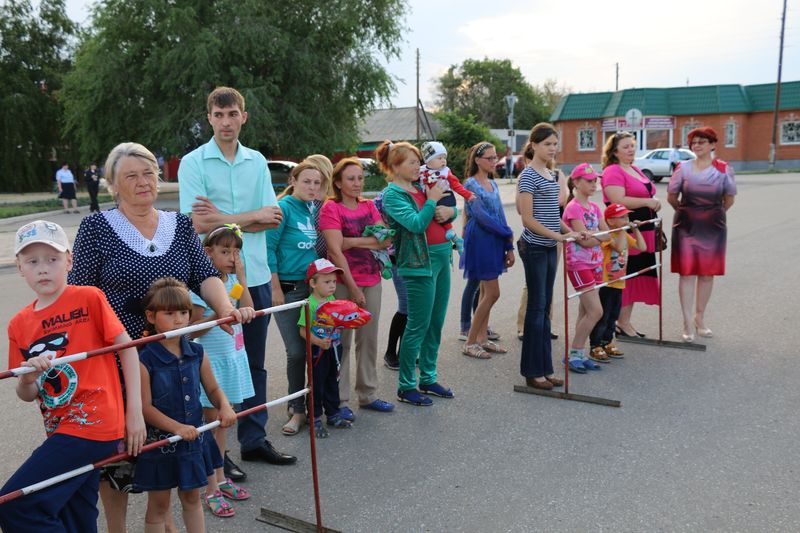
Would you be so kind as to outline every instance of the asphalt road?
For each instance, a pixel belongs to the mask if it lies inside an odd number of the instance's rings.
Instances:
[[[502,297],[490,320],[511,353],[486,361],[464,358],[457,340],[459,300],[463,283],[456,268],[440,357],[440,380],[457,392],[454,400],[437,400],[430,409],[399,405],[391,415],[356,410],[358,418],[352,430],[333,430],[329,439],[317,442],[324,524],[347,532],[430,531],[509,532],[538,531],[800,531],[797,443],[800,368],[795,351],[800,343],[797,262],[800,257],[800,223],[793,212],[800,194],[800,174],[739,176],[737,203],[729,214],[728,276],[718,278],[706,321],[716,334],[705,352],[625,344],[626,358],[604,366],[601,372],[572,377],[571,392],[622,400],[620,409],[514,393],[511,387],[520,384],[516,314],[523,273],[520,263],[501,278]],[[311,521],[314,515],[307,431],[291,438],[280,435],[283,409],[273,411],[268,433],[276,448],[299,456],[298,464],[284,468],[243,462],[254,498],[237,506],[237,516],[226,520],[206,515],[209,532],[278,531],[253,520],[262,506]],[[0,428],[5,460],[0,465],[0,479],[6,479],[44,437],[37,407],[16,400],[11,381],[0,385],[0,401],[4,407]],[[0,292],[5,296],[0,318],[3,324],[33,297],[13,268],[0,269]],[[276,326],[269,331],[270,398],[286,392],[285,359]],[[676,275],[666,274],[664,296],[665,339],[681,339]],[[657,334],[657,307],[636,307],[633,324],[651,337]],[[390,282],[383,283],[382,344],[397,301]],[[141,531],[146,497],[133,496],[129,510],[129,531]],[[393,401],[397,374],[380,367],[381,397]],[[564,322],[561,276],[556,279],[556,331]],[[522,228],[511,207],[506,212],[516,232]],[[554,343],[554,354],[563,353],[562,339]],[[664,184],[658,185],[660,199],[666,197]]]

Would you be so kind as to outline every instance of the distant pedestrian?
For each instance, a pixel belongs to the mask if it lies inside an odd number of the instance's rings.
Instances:
[[[99,212],[100,210],[98,202],[98,196],[100,177],[100,173],[95,163],[91,163],[88,169],[84,172],[84,179],[90,198],[90,212]]]
[[[70,213],[69,206],[69,202],[71,201],[74,213],[79,213],[76,196],[75,184],[75,180],[74,176],[70,170],[68,162],[63,162],[61,169],[56,172],[57,187],[59,192],[58,198],[62,199],[64,213]]]
[[[675,145],[675,147],[671,150],[669,155],[670,167],[670,174],[674,173],[675,169],[677,165],[680,161],[680,145]]]

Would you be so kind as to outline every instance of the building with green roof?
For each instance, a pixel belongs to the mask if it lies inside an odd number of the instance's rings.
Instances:
[[[768,164],[771,142],[776,83],[744,86],[733,84],[691,87],[653,88],[636,88],[610,92],[570,94],[561,99],[550,119],[561,132],[562,145],[559,159],[567,167],[583,162],[599,163],[604,140],[616,131],[629,130],[636,134],[640,152],[686,144],[686,136],[692,128],[708,125],[716,130],[719,138],[716,149],[717,156],[730,162],[738,169],[765,168]],[[776,166],[786,168],[800,168],[800,81],[782,82],[776,146]]]

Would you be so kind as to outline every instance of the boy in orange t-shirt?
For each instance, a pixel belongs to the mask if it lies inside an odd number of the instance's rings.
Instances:
[[[67,236],[59,225],[40,220],[25,225],[17,231],[15,242],[16,265],[26,282],[37,295],[37,299],[14,316],[8,325],[9,367],[31,367],[35,371],[18,376],[16,391],[19,398],[27,402],[37,400],[44,422],[47,439],[16,472],[0,491],[4,494],[102,459],[121,451],[121,439],[126,436],[128,452],[137,455],[145,439],[145,427],[141,409],[140,379],[137,351],[133,348],[120,351],[119,356],[127,389],[127,412],[123,414],[123,399],[117,367],[113,353],[53,367],[51,359],[131,340],[101,291],[94,287],[66,286],[66,275],[73,265]],[[39,531],[57,529],[79,532],[96,532],[99,472],[94,470],[43,490],[24,496],[0,506],[0,526],[5,531]]]

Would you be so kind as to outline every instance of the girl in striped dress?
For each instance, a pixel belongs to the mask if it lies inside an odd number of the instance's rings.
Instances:
[[[252,383],[241,324],[233,324],[233,336],[216,327],[196,333],[196,341],[201,344],[208,356],[214,376],[231,404],[235,406],[255,394]],[[215,229],[206,235],[203,245],[214,266],[221,274],[221,278],[234,306],[238,304],[242,307],[252,307],[253,301],[247,287],[243,262],[240,257],[242,243],[241,230],[236,224],[226,224]],[[235,512],[229,500],[244,500],[250,497],[249,492],[225,477],[224,470],[221,466],[208,479],[205,500],[213,515],[224,517],[232,516]],[[192,323],[211,321],[218,318],[203,299],[192,292]],[[201,388],[201,400],[205,420],[215,420],[219,415]],[[226,451],[226,430],[219,427],[213,430],[215,440],[222,456]]]

